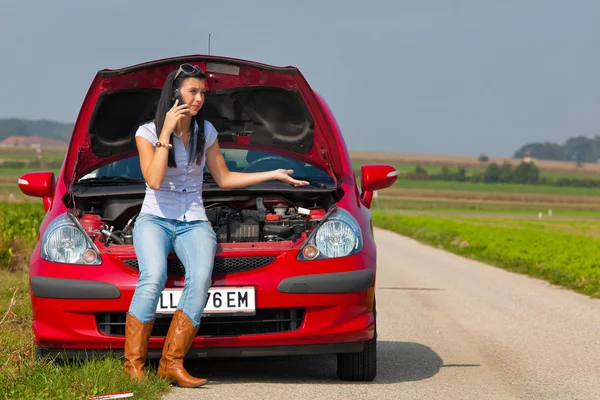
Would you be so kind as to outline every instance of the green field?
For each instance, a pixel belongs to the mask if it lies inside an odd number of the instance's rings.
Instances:
[[[393,188],[428,190],[461,191],[503,193],[536,194],[576,195],[594,196],[600,195],[600,188],[561,187],[530,184],[491,184],[467,182],[447,181],[429,181],[407,180],[399,180],[394,184]]]
[[[55,173],[55,176],[57,176],[61,168],[0,168],[0,176],[6,176],[6,177],[10,176],[14,177],[15,185],[17,181],[23,174],[34,171],[51,171]]]
[[[18,152],[0,152],[0,160],[26,160],[30,161],[34,160],[38,160],[38,155],[34,152],[22,152],[16,151]],[[44,161],[62,161],[66,154],[56,153],[44,153],[41,159]]]
[[[493,214],[519,214],[536,216],[541,212],[545,218],[551,210],[552,216],[559,217],[571,216],[576,217],[600,217],[600,205],[589,205],[577,207],[570,206],[518,203],[511,204],[507,203],[454,201],[443,200],[439,201],[433,200],[419,200],[396,198],[379,198],[373,202],[373,211],[398,210],[432,212],[470,213]]]
[[[600,221],[526,220],[518,218],[487,218],[420,215],[394,215],[377,211],[374,215],[374,224],[379,227],[391,230],[431,245],[512,271],[540,278],[552,283],[595,297],[600,297]]]

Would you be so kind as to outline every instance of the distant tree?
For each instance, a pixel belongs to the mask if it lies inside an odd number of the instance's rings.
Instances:
[[[489,157],[485,154],[482,153],[478,158],[478,161],[486,163],[489,161]]]
[[[597,162],[597,156],[600,151],[600,135],[591,139],[584,136],[577,136],[569,138],[563,145],[549,142],[535,142],[526,144],[514,153],[514,158],[522,158],[526,157],[528,152],[533,152],[536,158],[542,160],[574,161],[580,164],[586,162]]]
[[[594,140],[587,138],[583,136],[579,136],[568,139],[564,145],[566,155],[571,159],[578,163],[589,162],[595,162],[596,158],[596,153],[597,151],[595,147],[596,144]]]
[[[517,183],[528,184],[534,184],[538,182],[540,173],[539,169],[532,163],[525,162],[521,162],[515,169],[513,175],[513,181]]]
[[[509,164],[511,163],[505,161],[500,168],[500,172],[499,181],[503,183],[508,183],[512,181],[513,175],[513,171],[512,164]]]
[[[455,176],[455,180],[463,182],[467,180],[466,171],[467,170],[463,167],[459,167],[457,172]]]
[[[442,179],[446,181],[448,181],[452,180],[452,174],[447,166],[443,166],[441,171]]]
[[[568,157],[565,156],[565,149],[561,146],[555,143],[546,142],[544,143],[529,143],[523,146],[518,150],[514,154],[514,158],[523,158],[528,156],[531,157],[531,152],[537,159],[556,160],[568,160]]]
[[[415,168],[415,173],[420,174],[427,173],[427,170],[423,167],[419,165],[418,164]]]
[[[10,136],[38,136],[66,141],[68,142],[71,136],[74,124],[68,123],[63,123],[47,120],[29,120],[12,118],[6,119],[0,119],[0,140]]]
[[[500,168],[497,163],[493,162],[491,163],[490,163],[486,169],[483,177],[483,181],[486,183],[496,183],[500,181],[500,177],[502,172]]]

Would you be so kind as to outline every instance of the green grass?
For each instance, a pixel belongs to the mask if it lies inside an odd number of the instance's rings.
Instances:
[[[21,176],[26,173],[36,171],[50,171],[54,172],[56,178],[60,172],[60,168],[41,168],[37,167],[33,168],[29,168],[25,167],[26,168],[0,168],[0,175],[5,176],[15,176],[15,184]]]
[[[0,160],[38,160],[38,155],[34,152],[2,152],[0,155]],[[55,153],[44,153],[42,157],[42,161],[55,161],[59,160],[61,161],[65,158],[65,154]]]
[[[373,201],[373,205],[372,209],[377,211],[392,210],[404,210],[430,212],[480,213],[501,214],[521,214],[536,215],[541,211],[544,216],[548,216],[548,211],[552,210],[552,216],[600,217],[600,206],[588,205],[584,207],[573,207],[557,205],[551,205],[520,203],[469,202],[463,201],[439,200],[419,200],[396,198],[380,198]]]
[[[81,362],[72,361],[64,363],[53,362],[47,358],[36,360],[34,340],[32,330],[32,314],[27,266],[29,257],[37,237],[38,228],[44,212],[41,204],[0,204],[0,399],[10,398],[27,399],[87,399],[94,395],[133,391],[135,399],[158,399],[170,387],[168,382],[160,380],[151,369],[148,381],[140,382],[129,380],[124,373],[122,359],[115,356]]]
[[[122,361],[115,357],[108,357],[103,359],[91,359],[60,364],[45,360],[27,362],[23,361],[20,366],[3,372],[0,378],[0,398],[33,399],[87,399],[93,396],[123,392],[133,392],[135,399],[160,399],[169,388],[169,383],[157,377],[154,373],[148,374],[149,379],[144,382],[138,382],[128,379],[124,373]]]
[[[526,184],[491,184],[467,182],[447,181],[428,181],[406,180],[398,180],[393,187],[402,189],[441,190],[482,192],[505,193],[537,194],[574,195],[600,195],[600,188],[559,187],[553,186]]]
[[[379,227],[391,230],[431,245],[516,272],[530,275],[593,297],[600,297],[600,222],[588,221],[529,220],[504,218],[463,218],[422,215],[393,215],[380,212],[374,212],[374,224]]]

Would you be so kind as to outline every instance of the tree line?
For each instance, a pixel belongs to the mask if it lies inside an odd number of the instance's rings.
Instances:
[[[511,163],[506,162],[500,165],[493,162],[489,164],[485,170],[479,170],[468,172],[466,168],[460,167],[453,169],[444,166],[439,173],[431,173],[421,166],[416,166],[414,171],[400,173],[399,179],[416,180],[435,180],[495,184],[502,183],[533,184],[568,187],[595,187],[600,188],[600,179],[596,179],[575,177],[560,177],[543,176],[537,166],[533,163],[524,161],[514,167]]]
[[[48,120],[30,120],[14,118],[10,118],[6,119],[0,119],[0,141],[11,136],[38,136],[53,139],[62,140],[68,142],[70,138],[74,124],[70,123],[64,123]]]
[[[578,136],[567,139],[563,145],[550,142],[534,142],[526,144],[519,149],[514,154],[514,158],[522,158],[528,156],[534,157],[538,159],[562,161],[587,162],[597,163],[600,159],[600,135],[593,138],[588,138],[584,136]]]

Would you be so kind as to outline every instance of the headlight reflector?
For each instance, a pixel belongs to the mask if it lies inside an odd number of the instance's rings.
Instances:
[[[358,252],[362,249],[362,233],[357,221],[348,211],[340,208],[334,209],[312,233],[309,237],[298,256],[298,260],[308,260],[334,258],[342,257],[354,254]]]
[[[350,226],[345,222],[337,220],[325,222],[316,232],[315,240],[316,246],[320,253],[329,258],[342,257],[351,253],[358,244],[356,235]]]
[[[75,217],[68,213],[59,216],[49,224],[42,238],[41,257],[45,260],[53,262],[71,264],[98,265],[102,262],[98,254],[98,250],[83,229]]]

